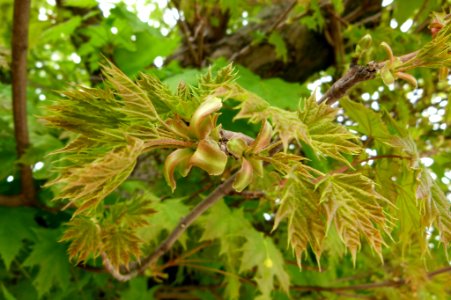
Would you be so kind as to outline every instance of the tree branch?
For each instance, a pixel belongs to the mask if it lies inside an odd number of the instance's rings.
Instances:
[[[143,259],[138,263],[130,264],[130,271],[122,274],[115,269],[106,254],[102,253],[103,262],[106,269],[111,274],[119,281],[126,281],[131,279],[143,272],[169,250],[191,224],[202,214],[209,208],[224,196],[228,194],[233,190],[232,185],[237,174],[231,176],[214,190],[211,194],[202,201],[187,215],[181,219],[179,223],[169,236],[148,256]]]
[[[27,73],[27,62],[28,34],[30,7],[30,0],[16,0],[14,4],[13,29],[12,40],[12,89],[13,109],[15,133],[17,157],[19,158],[24,154],[29,144],[29,138],[27,120],[27,105],[26,101]],[[34,184],[31,167],[20,162],[21,186],[21,191],[23,195],[23,202],[35,202],[35,195]]]
[[[346,74],[336,81],[322,97],[319,101],[320,104],[324,102],[330,105],[336,102],[346,94],[348,90],[358,83],[367,80],[374,79],[378,71],[385,65],[387,61],[377,63],[375,62],[371,62],[365,66],[359,65],[352,65]],[[398,57],[402,62],[406,62],[413,58],[417,55],[418,51],[416,51],[411,53]]]
[[[338,287],[311,286],[295,286],[290,289],[301,291],[323,291],[336,292],[349,291],[353,290],[356,291],[361,290],[365,290],[389,287],[398,287],[406,284],[408,282],[404,279],[397,280],[386,280],[386,281],[363,284],[354,285]],[[442,274],[446,273],[451,272],[451,265],[428,273],[427,276],[430,279]]]

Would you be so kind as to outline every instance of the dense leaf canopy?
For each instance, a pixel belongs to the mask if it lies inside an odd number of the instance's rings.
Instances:
[[[277,1],[263,0],[232,1],[148,0],[139,1],[33,0],[28,21],[26,0],[0,0],[0,129],[0,299],[355,299],[448,299],[450,291],[449,243],[451,239],[451,105],[449,99],[451,80],[451,19],[449,1],[435,0],[354,1],[336,0]]]

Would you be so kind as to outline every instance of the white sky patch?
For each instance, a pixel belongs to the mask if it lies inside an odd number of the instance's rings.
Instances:
[[[271,214],[267,213],[263,213],[263,216],[266,221],[270,221],[272,218]]]
[[[451,170],[449,170],[444,173],[444,174],[447,178],[451,180]]]
[[[163,14],[163,21],[172,28],[175,27],[179,18],[179,16],[178,11],[174,8],[172,9],[167,9]]]
[[[46,1],[49,5],[54,6],[56,5],[56,1],[54,0],[48,0]]]
[[[38,97],[40,101],[42,101],[46,100],[46,96],[44,94],[40,94]]]
[[[59,61],[61,59],[61,55],[59,53],[55,52],[53,54],[52,52],[51,59],[51,60],[55,61]]]
[[[10,183],[11,182],[14,180],[14,176],[10,175],[9,175],[6,180],[6,181]]]
[[[368,148],[364,150],[366,151],[365,152],[371,157],[377,156],[377,150],[369,148]]]
[[[42,68],[43,67],[43,63],[41,61],[37,61],[35,64],[36,67],[38,68]]]
[[[393,3],[393,0],[383,0],[381,6],[384,7],[385,7]]]
[[[376,100],[380,98],[379,92],[377,91],[375,92],[371,95],[371,99],[374,100]]]
[[[78,54],[77,56],[77,53],[72,53],[69,57],[69,59],[73,61],[74,63],[79,64],[81,62],[81,58]]]
[[[419,88],[421,89],[415,89],[412,91],[407,93],[407,97],[412,104],[415,104],[423,95],[423,89]]]
[[[446,184],[444,185],[449,185],[451,181],[447,178],[446,177],[442,177],[441,179],[442,183]]]
[[[366,101],[370,100],[370,94],[368,93],[363,93],[361,96],[364,101]]]
[[[40,161],[36,163],[33,168],[33,171],[37,171],[41,170],[44,166],[44,163]]]
[[[411,19],[406,20],[401,26],[400,29],[402,32],[406,32],[411,28],[413,24],[413,20]]]
[[[398,22],[394,19],[393,18],[390,22],[390,26],[392,29],[396,29],[398,26]]]
[[[311,91],[316,91],[315,94],[316,99],[317,99],[321,98],[323,94],[322,94],[320,90],[320,86],[324,83],[331,82],[332,80],[332,76],[328,75],[320,78],[311,83],[307,84],[307,88]]]
[[[113,27],[110,29],[113,35],[116,35],[118,32],[118,28],[117,27]]]
[[[167,36],[169,33],[170,32],[169,29],[165,28],[161,28],[160,31],[160,32],[163,36]]]
[[[136,35],[131,35],[130,40],[131,38],[131,41],[135,42],[137,38]]]
[[[289,144],[288,149],[290,150],[294,150],[295,149],[295,145],[293,144]]]
[[[39,9],[38,20],[41,21],[47,21],[48,19],[47,13],[45,8],[41,7]]]
[[[423,157],[421,158],[420,159],[421,163],[426,167],[428,167],[433,166],[431,165],[435,162],[434,161],[432,158],[428,157]]]
[[[371,104],[371,108],[376,111],[379,111],[380,109],[379,103],[377,101],[373,101]]]
[[[163,66],[164,62],[164,58],[160,56],[157,56],[154,60],[153,62],[154,64],[157,68],[161,68]]]

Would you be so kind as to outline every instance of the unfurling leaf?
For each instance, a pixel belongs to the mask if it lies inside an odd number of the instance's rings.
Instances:
[[[242,164],[240,169],[238,172],[233,184],[233,188],[238,192],[240,192],[246,188],[252,181],[253,177],[253,169],[252,165],[247,159],[243,158],[242,160]]]
[[[252,153],[258,153],[262,151],[267,147],[268,147],[271,141],[273,131],[271,125],[265,120],[262,125],[258,134],[255,140],[250,145]]]
[[[372,39],[371,35],[367,34],[361,38],[358,43],[359,47],[363,50],[367,50],[371,47],[372,43]]]
[[[382,79],[385,85],[387,85],[387,86],[394,83],[395,78],[394,77],[391,70],[389,68],[387,64],[383,67],[381,68],[380,73]]]
[[[213,129],[215,125],[215,119],[210,115],[215,112],[221,109],[222,105],[221,99],[214,97],[208,97],[205,101],[201,103],[194,113],[190,121],[190,129],[194,132],[198,139],[203,139],[207,137]]]
[[[74,204],[79,207],[75,213],[76,215],[86,210],[94,207],[104,199],[109,194],[125,181],[135,166],[137,157],[144,151],[144,142],[135,138],[129,138],[129,144],[117,148],[87,163],[62,169],[58,178],[47,185],[58,184],[63,184],[58,198],[66,198],[70,200],[70,204]]]
[[[190,167],[189,161],[194,152],[192,149],[186,148],[184,149],[178,149],[172,152],[166,159],[164,165],[164,176],[167,182],[173,191],[175,190],[176,186],[176,182],[174,176],[174,171],[177,166],[182,166],[182,170],[183,174],[187,175],[189,173]]]
[[[190,159],[189,163],[202,169],[210,175],[219,175],[223,173],[227,163],[227,156],[220,148],[217,142],[209,139],[204,139],[199,142],[196,150]]]

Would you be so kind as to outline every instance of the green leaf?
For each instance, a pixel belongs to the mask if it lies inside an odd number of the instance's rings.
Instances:
[[[356,255],[361,246],[361,238],[365,238],[376,253],[382,258],[382,246],[384,243],[382,236],[382,232],[386,229],[386,218],[381,203],[389,203],[389,201],[376,192],[374,182],[361,174],[333,174],[325,177],[318,185],[321,191],[321,197],[320,202],[324,208],[326,213],[328,229],[333,224],[346,247],[350,250],[355,265]]]
[[[10,293],[6,287],[2,284],[0,284],[5,300],[16,300],[16,299],[13,294]]]
[[[272,32],[268,39],[268,42],[275,47],[276,55],[277,57],[282,59],[285,63],[287,61],[288,57],[288,51],[284,40],[281,35],[277,32],[273,31],[275,32]]]
[[[151,300],[155,299],[155,293],[159,287],[158,285],[150,289],[148,289],[147,283],[148,279],[143,277],[139,277],[134,279],[129,282],[129,288],[121,292],[120,293],[120,299],[125,300]]]
[[[138,229],[137,233],[140,238],[151,243],[157,243],[162,233],[164,233],[163,237],[172,232],[179,222],[181,218],[188,214],[191,209],[183,203],[183,199],[167,199],[162,202],[155,203],[152,207],[156,212],[146,218],[148,225]],[[184,247],[186,244],[186,236],[184,233],[178,240]]]
[[[288,177],[287,181],[280,191],[280,195],[281,203],[276,215],[273,230],[277,228],[282,220],[286,218],[288,221],[288,238],[296,256],[298,264],[301,267],[301,262],[302,254],[306,252],[310,244],[319,264],[321,254],[323,250],[323,242],[325,235],[325,223],[322,216],[324,213],[320,203],[320,196],[318,192],[313,190],[313,185],[305,178],[299,174],[292,174]]]
[[[64,35],[64,37],[69,37],[81,23],[83,19],[79,16],[73,16],[68,20],[51,27],[43,32],[41,36],[40,43],[45,43],[54,42],[61,39]]]
[[[271,293],[274,289],[275,285],[274,279],[277,279],[284,292],[288,294],[290,281],[287,273],[284,268],[285,262],[280,250],[276,246],[271,238],[265,237],[261,233],[251,229],[246,235],[247,240],[242,248],[243,254],[240,268],[240,272],[249,271],[256,267],[257,270],[255,280],[261,294],[255,299],[271,299]]]
[[[348,161],[341,153],[353,155],[357,154],[361,151],[361,147],[358,144],[358,137],[352,134],[343,126],[335,122],[335,118],[337,110],[324,103],[320,104],[317,103],[314,97],[311,97],[303,101],[302,101],[298,111],[299,119],[308,127],[309,139],[307,142],[313,149],[318,156],[328,156],[341,161],[349,165]]]
[[[35,212],[34,210],[27,208],[12,208],[0,207],[0,257],[2,258],[7,270],[9,270],[11,263],[23,247],[23,240],[34,241],[35,239],[35,235],[33,230],[37,228],[37,225],[34,220]]]
[[[354,101],[352,101],[347,98],[343,98],[340,100],[340,104],[345,110],[347,115],[354,121],[358,123],[356,130],[368,136],[379,140],[383,142],[387,142],[391,140],[392,136],[382,119],[381,114],[378,113],[368,108],[362,104]]]
[[[429,172],[423,168],[419,174],[418,179],[419,182],[416,194],[419,203],[421,215],[421,222],[424,227],[434,226],[440,232],[440,240],[444,245],[446,250],[451,239],[451,226],[450,201],[446,199],[446,196],[437,184],[432,178]]]
[[[39,269],[33,283],[37,291],[40,298],[44,295],[49,292],[52,286],[58,286],[63,290],[69,287],[70,281],[70,265],[67,259],[66,248],[65,246],[58,242],[61,234],[60,230],[46,229],[36,229],[34,231],[37,237],[36,242],[33,246],[30,254],[22,265],[28,267],[38,266]]]

